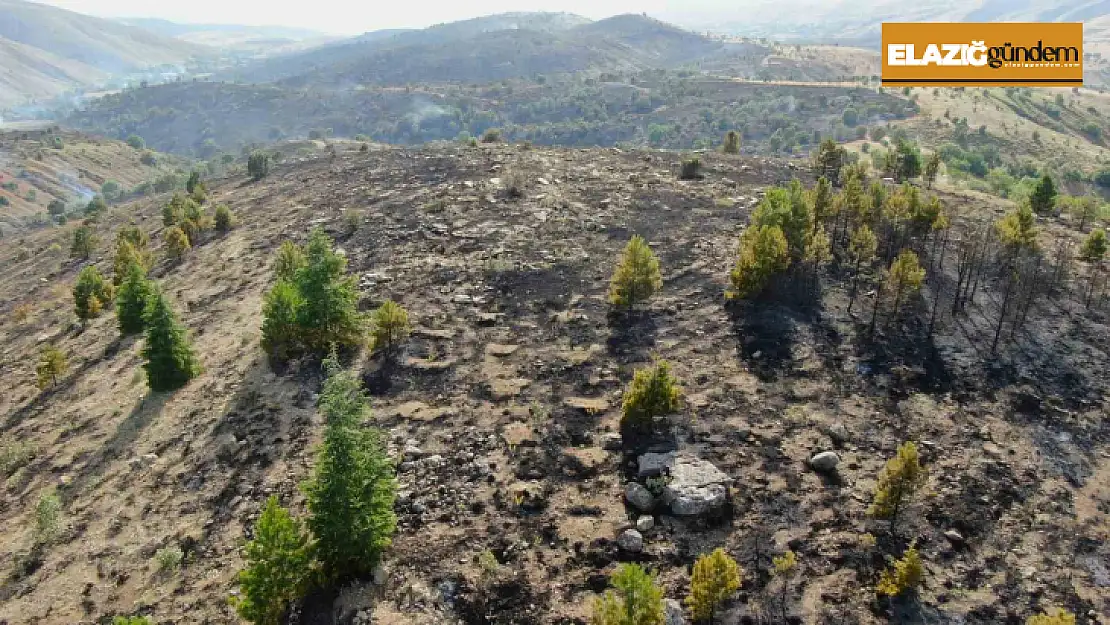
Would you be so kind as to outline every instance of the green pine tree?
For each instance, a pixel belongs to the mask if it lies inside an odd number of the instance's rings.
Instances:
[[[634,235],[627,244],[612,276],[609,292],[609,300],[612,305],[630,309],[649,298],[662,287],[662,280],[658,259],[642,237]]]
[[[296,314],[303,344],[312,351],[323,352],[333,345],[357,345],[363,338],[363,319],[357,310],[358,292],[355,277],[345,275],[346,258],[332,250],[332,241],[321,228],[315,228],[311,234],[306,251],[306,264],[296,272],[295,283],[303,302]]]
[[[286,280],[280,279],[265,297],[263,307],[262,342],[263,349],[273,358],[279,361],[287,360],[296,350],[298,345],[299,329],[297,322],[298,311],[304,302],[295,286]]]
[[[353,372],[341,370],[334,354],[324,362],[329,374],[321,394],[320,405],[326,419],[324,440],[313,475],[305,488],[310,516],[308,524],[316,540],[317,553],[326,577],[334,582],[369,573],[390,543],[397,524],[393,509],[396,487],[394,473],[377,430],[364,427],[361,423],[368,413],[368,400]]]
[[[118,325],[122,334],[127,335],[134,334],[142,331],[145,327],[144,314],[152,291],[152,287],[142,266],[137,262],[133,262],[128,267],[117,296],[116,307]]]
[[[142,352],[149,387],[155,392],[170,391],[182,387],[190,380],[200,374],[202,368],[191,346],[185,329],[181,324],[162,291],[155,287],[149,297],[144,317],[146,322],[145,341]]]
[[[301,523],[279,504],[276,495],[270,495],[254,528],[254,538],[245,547],[246,568],[239,573],[240,595],[232,600],[239,616],[257,625],[278,625],[290,602],[299,598],[303,593],[312,570],[312,559],[310,543]]]
[[[608,590],[602,597],[595,599],[590,625],[664,625],[665,619],[663,592],[656,582],[654,575],[648,574],[639,564],[621,564],[610,580],[616,591]]]

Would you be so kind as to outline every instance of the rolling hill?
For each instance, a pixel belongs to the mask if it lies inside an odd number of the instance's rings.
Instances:
[[[125,74],[156,66],[183,64],[191,58],[213,53],[211,49],[116,22],[84,15],[50,6],[19,0],[0,0],[0,107],[10,106],[29,99],[49,97],[69,89],[94,86],[112,74]]]
[[[189,161],[183,158],[136,149],[123,142],[62,129],[44,124],[29,125],[23,129],[0,129],[0,238],[44,224],[50,202],[59,200],[66,204],[68,210],[79,210],[97,194],[107,195],[110,201],[120,201],[152,191],[157,180],[168,175],[177,176],[188,167]]]
[[[553,73],[587,70],[621,70],[669,67],[711,55],[725,46],[666,23],[639,15],[623,15],[595,22],[564,13],[510,13],[439,25],[416,31],[405,31],[384,36],[369,33],[350,41],[292,55],[285,55],[232,71],[225,77],[248,82],[284,81],[299,86],[342,86],[352,84],[397,84],[427,82],[478,82]]]

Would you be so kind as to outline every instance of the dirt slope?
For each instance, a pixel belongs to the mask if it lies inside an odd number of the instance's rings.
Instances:
[[[173,395],[149,395],[140,377],[137,340],[120,340],[110,313],[79,330],[68,291],[80,266],[46,251],[70,229],[29,235],[21,246],[0,246],[0,380],[0,433],[34,446],[33,460],[6,479],[0,504],[0,570],[0,620],[15,623],[92,623],[108,614],[144,612],[160,623],[236,623],[227,602],[241,560],[238,549],[268,492],[304,513],[298,485],[308,474],[322,423],[314,408],[320,373],[307,364],[278,375],[269,369],[258,346],[261,298],[271,282],[270,255],[285,237],[302,240],[313,225],[324,225],[347,255],[369,309],[388,296],[410,309],[416,328],[399,369],[385,384],[369,361],[354,360],[374,396],[374,424],[386,430],[400,461],[399,530],[385,564],[386,580],[313,595],[300,610],[300,623],[403,623],[584,623],[590,601],[618,559],[638,559],[658,572],[668,597],[681,600],[689,587],[688,565],[704,550],[725,546],[749,572],[723,623],[747,619],[767,586],[765,553],[794,549],[801,560],[793,622],[1017,622],[1050,605],[1107,618],[1110,452],[1105,399],[1108,352],[1105,309],[1088,312],[1063,299],[995,359],[982,355],[986,319],[943,317],[934,342],[922,341],[920,320],[882,329],[875,345],[846,314],[846,284],[831,274],[818,311],[765,303],[731,314],[720,297],[747,214],[769,185],[808,175],[786,162],[706,156],[705,180],[676,181],[678,155],[622,151],[433,146],[414,150],[385,148],[280,166],[260,184],[232,178],[213,185],[212,200],[229,203],[241,222],[234,231],[195,247],[182,263],[153,270],[180,312],[203,359],[206,373]],[[686,408],[673,419],[673,447],[711,462],[733,479],[727,515],[713,523],[658,515],[639,556],[619,552],[613,539],[637,517],[622,501],[623,486],[636,459],[602,448],[604,435],[616,430],[622,388],[653,355],[668,359],[685,386]],[[910,615],[887,616],[872,589],[883,560],[863,535],[881,530],[865,514],[880,466],[904,438],[921,442],[930,471],[929,492],[909,526],[925,557],[928,581]],[[633,233],[644,235],[661,257],[665,288],[632,327],[610,326],[604,297],[614,256]],[[62,494],[66,532],[34,571],[14,572],[29,543],[35,501],[52,486]],[[71,354],[71,372],[56,390],[40,393],[34,386],[33,353],[49,341]],[[158,240],[162,196],[116,209],[100,228],[104,241],[132,215]],[[475,607],[478,553],[492,550],[503,571],[487,621]],[[805,467],[811,453],[834,448],[831,431],[841,440],[839,478],[825,478]],[[176,544],[187,554],[180,572],[158,573],[156,550]],[[946,195],[962,216],[1005,208]],[[523,198],[506,198],[500,182],[515,172],[528,181]],[[342,235],[343,211],[360,211],[360,229]],[[995,295],[987,284],[977,306],[987,312]],[[30,319],[17,323],[13,310],[31,303]],[[955,545],[942,534],[957,529],[965,542]]]

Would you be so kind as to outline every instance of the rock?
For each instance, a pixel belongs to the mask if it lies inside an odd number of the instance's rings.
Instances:
[[[681,604],[677,600],[669,598],[665,600],[665,625],[685,625],[684,612]]]
[[[955,547],[959,547],[965,544],[965,538],[957,531],[953,529],[944,532],[944,537]]]
[[[619,547],[623,550],[632,553],[640,553],[643,549],[643,536],[639,531],[632,529],[627,529],[619,537],[617,542]]]
[[[404,449],[403,454],[405,460],[409,461],[416,460],[424,456],[426,453],[414,444],[407,444]]]
[[[663,500],[676,516],[699,516],[713,512],[724,506],[728,498],[728,490],[727,486],[731,479],[711,463],[700,459],[687,457],[676,457],[669,469],[669,481],[664,489]]]
[[[622,449],[623,445],[623,439],[621,435],[617,433],[606,433],[601,436],[600,440],[602,448],[609,451],[618,451]]]
[[[229,460],[234,458],[238,452],[239,448],[239,443],[233,434],[227,433],[218,437],[215,442],[216,455],[223,460]]]
[[[628,502],[636,509],[643,512],[649,512],[656,506],[656,500],[653,494],[644,486],[637,482],[631,482],[626,485],[625,492],[625,496]]]
[[[654,518],[649,515],[643,515],[638,518],[636,522],[636,530],[642,533],[649,531],[654,527]]]
[[[605,412],[608,408],[608,402],[603,398],[573,397],[569,397],[564,400],[564,404],[568,407],[582,412],[589,415]]]
[[[835,423],[827,428],[826,434],[827,433],[834,445],[838,446],[838,447],[849,441],[850,435],[846,427],[841,423]]]
[[[809,464],[814,470],[823,473],[831,473],[835,471],[840,459],[836,453],[831,451],[825,451],[817,454],[810,459]]]
[[[642,478],[660,475],[663,471],[673,463],[676,455],[675,452],[659,453],[649,453],[641,454],[638,459],[638,477]]]

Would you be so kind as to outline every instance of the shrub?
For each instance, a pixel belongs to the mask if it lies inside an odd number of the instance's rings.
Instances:
[[[891,567],[883,572],[878,582],[876,589],[879,594],[894,597],[900,596],[917,588],[924,582],[924,569],[922,561],[915,545],[911,544],[901,559],[896,560]]]
[[[1035,615],[1028,618],[1025,625],[1076,625],[1076,619],[1075,615],[1062,609],[1057,609],[1052,612],[1039,615]]]
[[[128,266],[126,274],[120,286],[116,305],[118,327],[123,335],[135,334],[142,331],[145,326],[144,314],[152,291],[152,284],[148,281],[144,269],[137,263],[133,263]]]
[[[389,546],[396,527],[396,518],[393,510],[396,486],[393,470],[377,430],[361,425],[368,412],[368,400],[354,373],[341,370],[334,355],[324,362],[328,375],[321,393],[320,405],[326,420],[324,439],[313,475],[305,488],[310,515],[308,524],[316,541],[316,549],[326,577],[333,581],[341,581],[371,571],[378,561],[383,550]]]
[[[39,359],[36,368],[37,384],[40,389],[44,389],[48,386],[56,386],[58,377],[65,374],[68,369],[68,363],[66,355],[55,347],[51,345],[45,345],[40,353]]]
[[[303,249],[292,241],[286,240],[281,245],[276,256],[274,266],[274,271],[277,278],[291,281],[295,278],[296,272],[306,265],[306,261]]]
[[[60,150],[64,148],[64,141],[62,137],[58,136],[53,136],[51,142],[51,144],[54,149]]]
[[[845,126],[851,127],[855,127],[858,123],[859,118],[857,110],[850,106],[845,108],[842,114],[842,120]]]
[[[682,392],[677,379],[670,374],[669,364],[665,361],[658,361],[653,367],[636,370],[632,383],[623,398],[622,407],[621,426],[622,432],[649,433],[654,429],[654,418],[676,412],[680,407]]]
[[[157,567],[158,572],[162,573],[166,573],[174,571],[180,567],[184,557],[184,553],[180,547],[176,545],[171,545],[160,549],[156,552],[154,557]]]
[[[77,258],[85,260],[89,259],[95,250],[99,243],[99,238],[89,225],[83,225],[75,229],[71,249],[71,256]]]
[[[740,150],[741,138],[739,132],[731,130],[726,133],[723,145],[722,146],[722,152],[726,154],[739,154]]]
[[[153,167],[158,164],[157,158],[154,153],[148,150],[144,150],[140,157],[140,162],[145,165]]]
[[[1,206],[5,207],[10,205],[10,201],[7,197],[3,196],[0,196],[0,206]]]
[[[1055,207],[1057,192],[1055,185],[1050,175],[1044,174],[1029,198],[1030,206],[1033,211],[1042,215],[1051,213]]]
[[[754,297],[762,292],[770,282],[771,278],[787,269],[791,262],[787,240],[781,228],[774,225],[765,225],[747,228],[741,236],[738,259],[730,274],[731,289],[726,292],[726,299],[746,299]]]
[[[166,256],[172,260],[180,260],[191,247],[188,237],[182,228],[178,226],[171,226],[164,231],[163,237],[166,250]]]
[[[349,236],[353,235],[359,228],[361,224],[361,213],[354,209],[347,209],[343,214],[343,222],[345,234]]]
[[[297,322],[297,313],[303,301],[295,285],[285,279],[280,279],[265,296],[263,306],[262,347],[271,357],[279,361],[285,361],[295,352],[298,343],[299,329]]]
[[[393,354],[400,343],[407,338],[411,330],[408,313],[405,309],[391,300],[387,300],[380,307],[376,309],[372,316],[372,346],[375,351],[381,351],[387,355]]]
[[[690,157],[692,158],[682,160],[679,178],[683,180],[690,180],[699,179],[702,177],[700,173],[701,163],[699,157]]]
[[[927,478],[927,471],[921,466],[917,449],[913,442],[908,441],[899,446],[896,456],[887,462],[878,479],[873,502],[868,511],[871,516],[880,519],[889,519],[892,532],[896,523],[904,509],[912,500],[920,489],[925,485]]]
[[[89,201],[85,208],[85,214],[92,217],[98,216],[108,208],[107,204],[103,196],[97,195]]]
[[[500,129],[494,128],[489,128],[482,134],[481,141],[483,143],[497,143],[502,141],[502,133]]]
[[[15,324],[23,324],[29,319],[32,311],[30,304],[25,303],[15,307],[12,314],[12,319]]]
[[[101,186],[101,192],[105,198],[114,199],[120,195],[121,191],[120,184],[114,180],[106,180]]]
[[[143,150],[145,147],[145,142],[142,137],[132,134],[127,137],[126,142],[131,148],[138,150]]]
[[[301,523],[280,505],[276,496],[270,495],[255,526],[252,539],[245,547],[246,566],[238,575],[241,594],[233,599],[233,604],[239,616],[257,625],[278,625],[289,604],[303,594],[313,566],[308,538]]]
[[[1100,228],[1092,231],[1085,240],[1080,251],[1080,258],[1087,262],[1092,263],[1101,261],[1105,256],[1107,252],[1107,236],[1105,230]]]
[[[608,297],[609,301],[613,306],[624,307],[630,310],[638,304],[648,299],[661,288],[662,282],[659,261],[643,238],[634,234],[624,249],[611,278]]]
[[[187,382],[201,373],[202,369],[191,346],[185,330],[160,289],[153,287],[144,316],[146,326],[142,357],[149,387],[154,392],[171,391],[184,386]]]
[[[267,154],[260,151],[255,151],[248,156],[247,169],[248,173],[252,179],[256,181],[260,180],[268,175],[271,167],[271,157]]]
[[[507,173],[505,177],[505,192],[508,197],[513,198],[519,198],[524,196],[527,185],[527,180],[523,173],[515,170]]]
[[[112,625],[154,625],[154,622],[147,616],[132,616],[128,617],[122,616],[115,616],[112,621]]]
[[[695,562],[691,579],[690,593],[686,600],[694,621],[712,621],[718,608],[739,589],[742,571],[735,561],[722,549],[718,548],[711,553],[703,555]]]
[[[590,625],[665,625],[665,615],[662,589],[657,585],[654,577],[637,564],[621,564],[610,578],[610,583],[616,590],[607,590],[604,595],[594,600]]]
[[[224,232],[228,232],[232,227],[234,222],[233,217],[229,208],[226,204],[220,204],[216,206],[215,211],[214,224],[217,231]]]
[[[105,280],[95,266],[90,265],[83,268],[79,273],[73,291],[75,310],[77,316],[83,323],[90,319],[98,316],[104,306],[110,304],[114,296],[112,284]]]
[[[41,495],[36,505],[34,518],[33,541],[36,546],[48,545],[54,542],[58,538],[62,528],[61,509],[61,501],[53,491],[48,491]]]
[[[23,440],[0,438],[0,479],[4,479],[11,475],[34,459],[38,452],[35,446]]]
[[[1023,251],[1035,251],[1037,247],[1037,238],[1038,230],[1035,224],[1035,218],[1029,205],[1022,203],[995,224],[1002,244],[1012,253]]]

